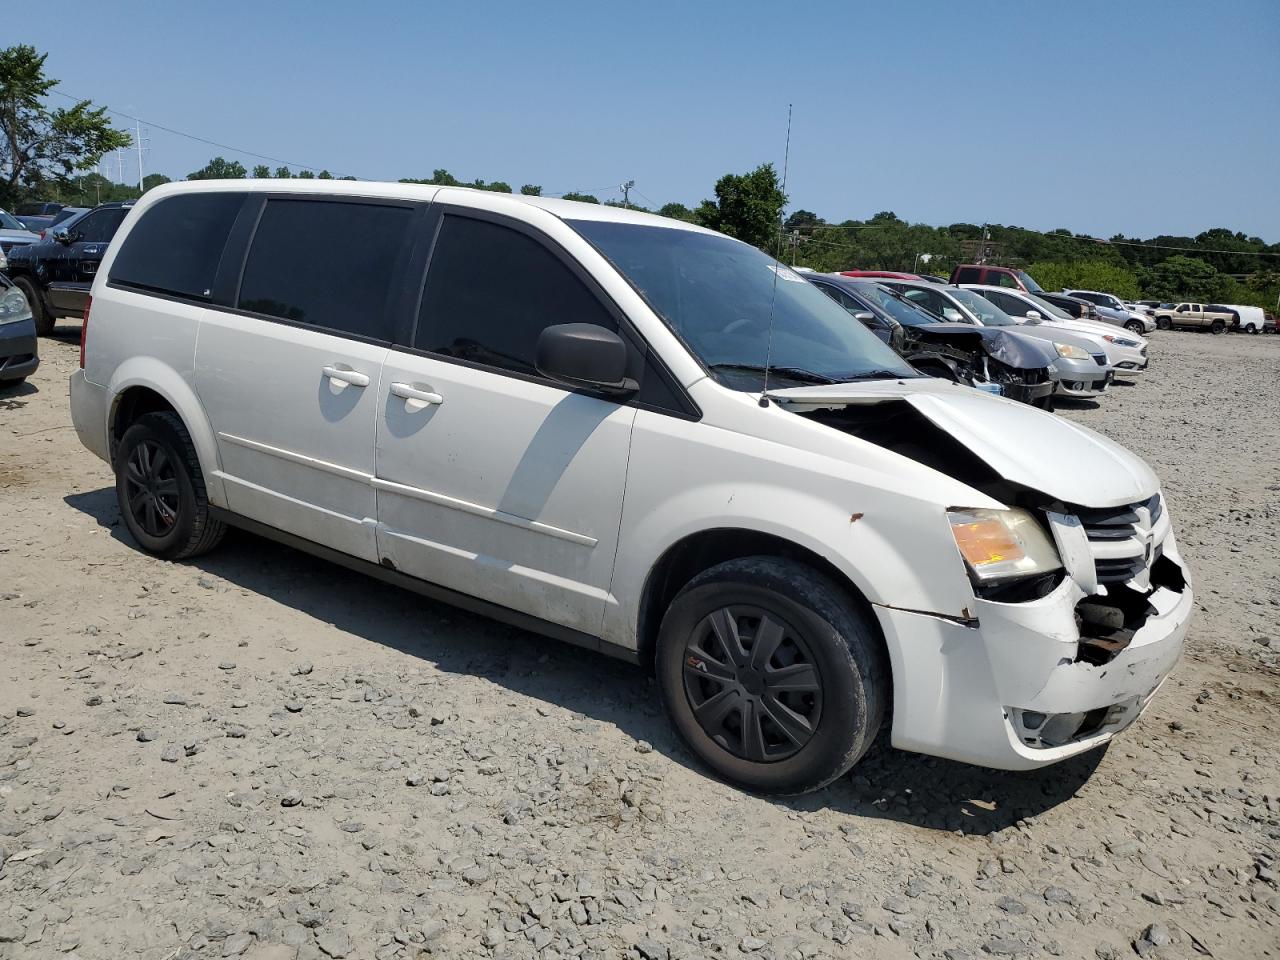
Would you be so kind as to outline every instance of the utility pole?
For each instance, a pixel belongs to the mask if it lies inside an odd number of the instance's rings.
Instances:
[[[135,140],[137,148],[138,162],[138,183],[139,195],[141,196],[143,189],[143,150],[140,125],[140,121],[136,121],[136,133]]]
[[[631,179],[622,184],[621,188],[624,193],[624,207],[629,209],[629,192],[635,185],[635,180]]]

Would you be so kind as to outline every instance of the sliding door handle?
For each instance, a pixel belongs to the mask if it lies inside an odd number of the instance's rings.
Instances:
[[[420,389],[410,384],[399,382],[392,382],[389,389],[393,395],[409,400],[417,401],[426,404],[438,405],[443,403],[443,397],[438,393],[428,390]]]
[[[322,367],[322,373],[332,381],[363,388],[368,386],[370,382],[369,376],[342,364],[333,364]]]

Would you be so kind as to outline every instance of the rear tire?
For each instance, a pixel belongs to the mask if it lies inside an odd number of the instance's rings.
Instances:
[[[143,550],[163,559],[176,560],[193,557],[213,549],[225,535],[225,524],[212,517],[198,458],[188,431],[177,413],[165,411],[144,414],[125,431],[116,454],[116,492],[122,516],[131,534]]]
[[[1220,335],[1224,333],[1226,328],[1225,322],[1219,319],[1212,322],[1210,329],[1213,335]]]
[[[656,652],[656,671],[663,702],[671,722],[689,748],[719,776],[746,789],[768,794],[797,794],[819,789],[849,770],[871,746],[884,719],[889,695],[889,671],[882,645],[868,618],[839,586],[820,572],[797,562],[773,557],[750,557],[725,562],[699,574],[679,592],[662,621]]]
[[[26,277],[19,277],[14,279],[14,283],[23,293],[27,301],[33,317],[38,336],[50,336],[54,329],[55,321],[45,308],[36,288],[32,282]]]
[[[1253,335],[1257,334],[1258,330],[1255,324],[1251,323],[1246,326],[1245,330],[1248,334]]]

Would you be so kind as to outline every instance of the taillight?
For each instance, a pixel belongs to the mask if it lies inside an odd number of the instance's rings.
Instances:
[[[92,297],[87,298],[84,311],[80,341],[80,352],[79,363],[80,369],[85,369],[85,360],[86,340],[92,302]]]

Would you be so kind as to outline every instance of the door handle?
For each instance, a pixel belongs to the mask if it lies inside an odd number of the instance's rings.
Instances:
[[[343,365],[327,365],[322,368],[322,373],[332,381],[343,383],[362,388],[368,386],[370,379],[366,374],[361,373]]]
[[[435,405],[442,404],[444,398],[438,393],[432,391],[419,389],[409,384],[401,382],[393,382],[390,386],[391,393],[407,400],[418,401],[422,403]]]

